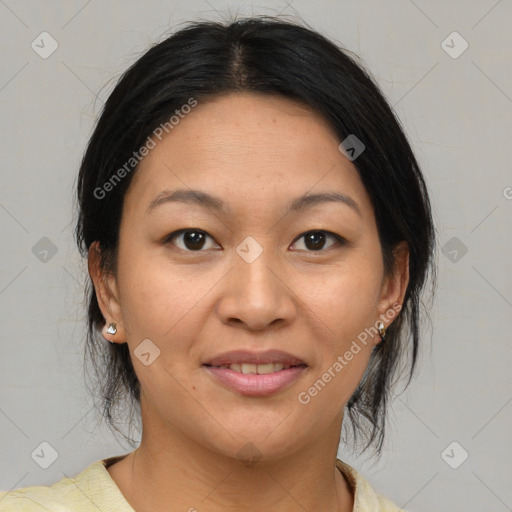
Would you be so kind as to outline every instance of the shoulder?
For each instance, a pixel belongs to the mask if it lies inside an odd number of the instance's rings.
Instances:
[[[396,505],[386,497],[376,493],[367,480],[358,472],[352,467],[338,459],[337,466],[352,486],[354,493],[354,505],[353,512],[407,512]]]
[[[114,458],[97,461],[91,464],[77,476],[73,478],[66,477],[50,486],[33,486],[20,488],[12,491],[0,491],[0,512],[84,512],[97,509],[107,512],[113,511],[120,512],[133,512],[106,469],[105,462]]]

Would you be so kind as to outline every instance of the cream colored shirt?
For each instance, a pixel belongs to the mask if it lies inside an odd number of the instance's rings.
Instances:
[[[90,465],[74,478],[65,478],[50,486],[33,486],[21,488],[7,492],[0,492],[0,512],[135,512],[126,500],[106,468],[125,456],[121,455],[97,461]],[[353,512],[405,512],[383,496],[377,495],[367,481],[354,469],[344,462],[337,460],[337,466],[348,479],[354,490],[354,505]]]

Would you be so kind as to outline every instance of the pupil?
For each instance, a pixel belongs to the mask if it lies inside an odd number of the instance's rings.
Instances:
[[[311,232],[310,234],[306,235],[305,240],[306,246],[310,249],[317,250],[321,250],[325,242],[325,234],[321,232]]]
[[[184,238],[185,245],[190,249],[200,249],[204,244],[204,234],[200,232],[196,231],[189,231],[185,233]]]
[[[184,234],[184,239],[186,246],[190,249],[201,249],[204,244],[204,233],[197,231],[189,231]],[[321,250],[325,242],[325,234],[322,232],[312,232],[305,236],[305,242],[307,247],[312,250]]]

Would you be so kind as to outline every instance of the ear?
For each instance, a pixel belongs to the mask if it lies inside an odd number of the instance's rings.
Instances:
[[[409,281],[409,248],[407,242],[401,241],[393,251],[393,255],[395,263],[394,271],[389,275],[384,277],[381,289],[381,294],[379,302],[378,311],[379,317],[384,324],[385,328],[388,327],[401,309]]]
[[[122,343],[126,341],[126,334],[122,320],[122,310],[120,305],[118,289],[115,276],[110,272],[105,271],[100,265],[101,251],[98,240],[91,244],[88,254],[88,271],[94,285],[96,296],[100,309],[105,320],[105,324],[102,330],[102,334],[105,339],[117,343]],[[107,329],[111,323],[115,323],[117,331],[115,334],[108,334]]]

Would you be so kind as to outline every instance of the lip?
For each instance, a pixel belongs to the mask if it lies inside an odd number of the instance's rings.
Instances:
[[[289,353],[277,350],[269,350],[257,353],[244,350],[239,350],[237,351],[232,351],[218,355],[207,361],[203,365],[213,366],[212,367],[237,363],[254,364],[264,364],[273,363],[293,366],[302,365],[306,365],[306,363],[299,358]]]
[[[230,389],[240,394],[247,396],[259,397],[269,396],[277,393],[290,385],[299,378],[302,373],[307,367],[304,365],[296,366],[267,374],[245,374],[233,371],[229,369],[203,365],[206,370],[211,375],[217,380]]]

